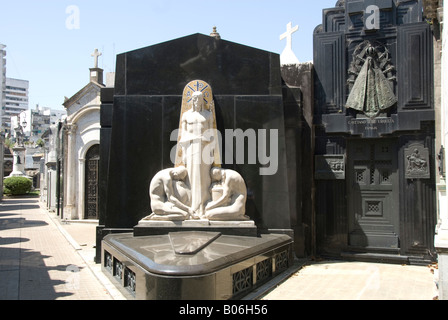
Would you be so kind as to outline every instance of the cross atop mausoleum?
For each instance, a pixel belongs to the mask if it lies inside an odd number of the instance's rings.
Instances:
[[[286,46],[282,54],[281,55],[281,63],[284,64],[298,64],[299,62],[292,49],[292,35],[299,30],[299,26],[292,27],[292,22],[287,23],[287,30],[284,34],[280,35],[280,40],[282,40],[286,39],[287,41]]]
[[[287,31],[283,34],[280,36],[280,40],[288,39],[287,40],[287,42],[286,47],[292,50],[292,35],[299,30],[299,26],[292,27],[292,22],[289,22],[287,25]]]
[[[94,68],[98,68],[98,57],[103,55],[102,54],[102,53],[99,52],[98,49],[95,49],[94,53],[91,54],[92,57],[94,57]]]

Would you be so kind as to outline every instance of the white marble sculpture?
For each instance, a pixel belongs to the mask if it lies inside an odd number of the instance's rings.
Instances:
[[[177,221],[182,221],[190,218],[194,218],[194,213],[191,209],[191,191],[187,179],[187,169],[184,167],[180,167],[176,168],[172,168],[161,171],[152,179],[149,190],[153,214],[144,219],[146,220]]]
[[[213,113],[205,107],[203,93],[199,91],[193,92],[191,103],[191,109],[184,113],[181,119],[180,138],[179,145],[182,150],[183,157],[182,159],[187,169],[191,190],[191,206],[194,212],[201,216],[205,215],[205,204],[210,200],[210,194],[207,187],[202,186],[210,186],[211,182],[210,171],[213,161],[214,148],[210,145],[214,143],[213,136],[209,134],[213,129],[214,124]]]
[[[245,207],[247,196],[247,189],[243,178],[235,171],[221,168],[216,121],[215,109],[211,87],[203,81],[197,80],[189,83],[184,90],[182,109],[180,118],[179,131],[175,168],[163,170],[156,175],[151,182],[150,189],[151,206],[153,213],[142,221],[177,221],[198,220],[221,221],[246,221],[250,219],[245,215]]]
[[[23,142],[24,138],[24,134],[22,126],[19,124],[15,127],[16,139],[16,144],[13,148],[13,169],[8,177],[25,177],[31,179],[30,177],[26,175],[25,171],[26,157],[26,149]],[[19,121],[20,123],[20,116]]]
[[[212,168],[211,173],[213,183],[210,189],[212,196],[212,201],[209,202],[206,207],[206,218],[215,221],[225,221],[229,220],[236,221],[249,220],[249,217],[245,216],[245,207],[247,196],[247,188],[243,179],[240,174],[235,171],[218,168]]]

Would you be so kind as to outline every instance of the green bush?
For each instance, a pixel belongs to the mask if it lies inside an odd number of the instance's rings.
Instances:
[[[23,195],[27,194],[31,191],[32,187],[32,182],[30,179],[23,177],[9,177],[11,178],[6,178],[4,181],[4,193],[10,195]]]

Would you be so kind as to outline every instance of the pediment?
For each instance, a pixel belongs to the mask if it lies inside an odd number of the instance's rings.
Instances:
[[[89,103],[87,102],[93,100],[97,97],[99,97],[100,91],[104,86],[94,82],[90,82],[84,87],[76,93],[70,98],[66,99],[63,104],[63,105],[67,110],[70,115],[77,111],[71,110],[73,106],[78,106],[78,109]]]

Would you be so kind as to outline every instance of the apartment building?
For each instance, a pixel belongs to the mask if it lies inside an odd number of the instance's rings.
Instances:
[[[6,51],[4,50],[6,46],[2,44],[0,44],[0,117],[1,119],[3,115],[3,111],[5,96],[4,98],[6,86]]]
[[[4,99],[2,107],[2,127],[5,134],[11,133],[11,117],[19,116],[21,112],[28,110],[29,106],[29,81],[10,78],[6,78],[6,81],[4,93]]]

